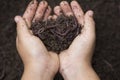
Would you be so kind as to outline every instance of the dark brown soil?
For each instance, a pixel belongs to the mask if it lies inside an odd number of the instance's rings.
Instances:
[[[79,34],[80,34],[81,27],[78,23],[75,17],[71,16],[69,17],[62,15],[61,16],[57,16],[59,17],[55,20],[51,19],[46,21],[38,21],[32,24],[31,29],[33,32],[33,34],[40,38],[43,42],[49,51],[54,51],[58,53],[61,51],[62,51],[68,48],[69,46],[72,42],[75,37]]]
[[[97,37],[95,50],[92,63],[95,70],[102,80],[120,80],[120,0],[78,0],[78,1],[81,5],[84,11],[91,9],[94,11],[94,17],[96,24],[96,37]],[[18,14],[22,15],[24,11],[30,0],[0,0],[0,80],[20,80],[21,77],[23,72],[23,64],[17,52],[15,44],[16,32],[16,26],[14,20],[14,16]],[[58,5],[61,0],[47,0],[52,7]],[[58,73],[57,76],[56,75],[55,80],[63,80],[61,76]],[[70,2],[72,0],[66,0]]]

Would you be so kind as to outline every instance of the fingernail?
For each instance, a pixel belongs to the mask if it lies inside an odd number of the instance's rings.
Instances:
[[[76,5],[77,1],[75,0],[73,0],[71,3],[75,5]]]
[[[62,0],[61,5],[65,5],[69,3],[67,1],[63,1]]]
[[[46,4],[46,1],[44,0],[40,2],[42,4]]]
[[[16,16],[15,18],[15,22],[18,22],[19,20],[19,16]]]
[[[36,0],[32,0],[30,4],[35,4],[37,1]]]
[[[34,2],[37,2],[37,0],[34,0]]]
[[[93,13],[94,15],[93,11],[89,11],[88,15],[91,17],[93,17]]]
[[[64,4],[68,4],[68,2],[66,1],[64,1]]]

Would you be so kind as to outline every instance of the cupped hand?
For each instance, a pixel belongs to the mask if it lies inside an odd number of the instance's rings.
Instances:
[[[79,24],[81,25],[82,29],[80,34],[75,38],[70,46],[67,50],[61,52],[59,56],[60,60],[60,71],[63,76],[65,80],[97,80],[99,79],[94,71],[91,66],[91,61],[95,45],[95,23],[93,19],[93,11],[90,10],[88,11],[84,14],[84,13],[81,7],[78,3],[77,1],[72,1],[70,5],[69,4],[68,2],[64,1],[63,0],[60,4],[60,6],[56,6],[54,9],[54,13],[58,16],[62,14],[66,15],[67,16],[75,16]]]
[[[93,11],[90,10],[88,11],[84,14],[83,10],[82,9],[78,3],[77,1],[73,1],[71,2],[71,6],[67,3],[69,2],[64,1],[60,3],[60,7],[64,15],[65,14],[67,16],[71,16],[69,15],[75,16],[79,24],[81,25],[82,29],[80,34],[74,39],[72,43],[68,49],[62,52],[61,51],[60,57],[67,56],[72,58],[70,59],[74,58],[78,58],[76,59],[80,58],[79,59],[88,63],[90,63],[94,48],[95,44],[95,24],[93,18]]]
[[[41,1],[38,6],[38,2],[35,0],[33,0],[28,6],[23,16],[21,17],[22,16],[17,16],[16,15],[15,20],[17,24],[17,33],[16,44],[18,52],[21,57],[24,64],[25,69],[24,74],[22,78],[22,80],[26,79],[25,78],[25,74],[26,75],[30,76],[26,73],[30,72],[31,76],[32,77],[33,75],[33,73],[35,77],[36,76],[37,76],[36,79],[34,77],[34,80],[38,80],[37,79],[38,77],[42,77],[41,79],[43,80],[47,78],[49,78],[50,79],[46,79],[49,80],[54,77],[53,76],[56,74],[57,70],[58,72],[59,64],[58,55],[56,53],[48,51],[47,50],[43,43],[42,42],[38,37],[34,36],[32,32],[29,28],[31,27],[32,22],[34,22],[38,20],[47,20],[49,15],[50,15],[51,11],[50,5],[49,7],[48,4],[46,1]],[[34,73],[38,73],[40,74],[35,75]],[[32,78],[31,79],[28,80],[33,80]]]

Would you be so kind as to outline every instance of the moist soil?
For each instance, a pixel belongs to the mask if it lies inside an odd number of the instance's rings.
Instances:
[[[92,64],[96,72],[102,80],[120,80],[120,17],[120,0],[78,0],[78,1],[81,5],[84,11],[85,12],[90,9],[92,9],[94,12],[94,17],[96,24],[96,45],[92,62]],[[26,7],[30,1],[31,0],[1,0],[0,3],[0,80],[20,80],[21,77],[24,69],[23,64],[20,58],[16,49],[15,38],[16,40],[16,25],[14,21],[14,16],[18,14],[21,15],[22,15],[25,10]],[[58,5],[61,0],[47,0],[52,7]],[[54,80],[63,80],[63,79],[58,72]],[[70,2],[72,0],[66,0]]]
[[[32,23],[31,29],[33,32],[33,34],[41,39],[49,51],[53,51],[59,53],[59,52],[64,50],[67,49],[72,42],[75,37],[79,34],[80,34],[81,28],[81,27],[78,23],[75,17],[71,16],[67,17],[69,16],[62,15],[61,16],[57,16],[59,17],[55,20],[52,19],[44,21],[39,21]]]

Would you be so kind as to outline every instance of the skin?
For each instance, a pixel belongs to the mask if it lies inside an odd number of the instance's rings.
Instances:
[[[67,4],[69,3],[65,1],[61,1],[60,6],[56,6],[54,9],[54,16],[50,15],[51,11],[51,9],[47,2],[45,1],[43,1],[38,4],[39,3],[35,0],[34,0],[33,4],[30,3],[23,16],[17,16],[16,15],[15,20],[17,24],[17,33],[16,44],[18,52],[21,57],[24,64],[24,72],[22,78],[22,80],[52,80],[57,72],[59,70],[65,80],[100,80],[97,75],[93,69],[91,65],[91,61],[95,45],[95,24],[93,18],[93,12],[90,10],[85,13],[85,14],[80,6],[76,1],[72,1],[71,4]],[[75,16],[78,21],[78,23],[82,25],[82,29],[81,34],[78,35],[74,40],[70,46],[67,50],[61,52],[60,55],[57,55],[56,53],[48,51],[42,42],[39,38],[33,35],[32,31],[29,30],[30,27],[32,22],[34,22],[38,20],[43,20],[52,19],[50,18],[56,19],[56,17],[62,14],[64,14],[67,16],[71,16],[69,15]]]
[[[52,80],[57,71],[58,71],[59,65],[58,55],[56,53],[48,51],[40,39],[32,34],[32,31],[29,30],[30,25],[31,27],[31,22],[33,22],[39,20],[46,20],[50,14],[51,13],[51,9],[48,5],[46,1],[42,2],[41,1],[38,6],[38,3],[36,0],[34,0],[34,4],[32,4],[30,3],[23,16],[17,16],[16,15],[15,20],[17,24],[17,33],[16,44],[18,52],[21,57],[24,64],[24,72],[21,80]],[[45,14],[43,17],[44,12]]]
[[[78,22],[78,23],[82,25],[82,30],[80,34],[74,39],[72,43],[68,49],[60,53],[59,57],[60,59],[60,72],[64,78],[66,80],[100,80],[97,75],[93,69],[91,65],[91,61],[93,53],[93,52],[95,45],[95,23],[93,19],[93,11],[90,10],[88,11],[84,14],[84,13],[81,7],[78,3],[79,2],[74,1],[73,0],[69,6],[68,2],[64,1],[60,3],[60,7],[62,12],[67,16],[73,15],[74,16],[75,16]],[[55,15],[59,15],[61,13],[54,12],[58,14]]]

